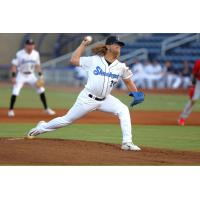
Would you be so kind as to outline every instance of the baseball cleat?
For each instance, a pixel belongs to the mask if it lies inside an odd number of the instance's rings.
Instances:
[[[49,115],[55,115],[57,113],[55,111],[49,108],[48,108],[44,111]]]
[[[121,147],[122,150],[127,150],[136,151],[140,151],[141,149],[137,146],[132,143],[133,142],[129,142],[127,143],[123,143]]]
[[[178,123],[180,126],[184,126],[185,124],[185,119],[184,118],[180,118],[179,120],[178,118]]]
[[[32,139],[37,135],[39,134],[37,130],[37,128],[34,128],[32,129],[28,132],[27,137],[28,139]]]
[[[28,133],[27,136],[28,139],[32,139],[36,136],[40,134],[39,130],[38,132],[38,127],[42,124],[46,122],[44,121],[40,121],[35,128],[31,129]]]
[[[28,134],[26,138],[29,139],[34,139],[36,137],[34,136],[30,136]]]
[[[14,117],[15,115],[14,110],[9,110],[8,113],[8,117]]]

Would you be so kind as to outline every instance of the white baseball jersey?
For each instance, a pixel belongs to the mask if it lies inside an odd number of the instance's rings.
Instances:
[[[120,78],[127,79],[131,77],[132,73],[126,65],[116,60],[109,66],[104,57],[100,56],[93,56],[89,57],[80,57],[80,65],[88,74],[88,81],[85,87],[79,95],[75,103],[66,115],[54,119],[46,123],[43,123],[36,127],[35,132],[39,134],[53,131],[57,129],[68,125],[79,119],[88,113],[92,111],[97,110],[104,112],[108,112],[118,116],[120,123],[122,131],[122,143],[132,142],[132,131],[130,115],[128,107],[119,100],[111,95],[109,95],[114,85],[118,82]],[[97,100],[88,96],[91,94],[97,97],[102,98],[107,97],[103,100]]]
[[[40,63],[40,59],[39,52],[38,52],[35,50],[32,51],[31,54],[28,54],[24,49],[19,51],[16,54],[16,58],[12,60],[12,64],[16,66],[19,73],[17,74],[16,78],[16,82],[13,87],[13,91],[12,94],[18,96],[24,84],[27,83],[36,89],[39,94],[43,93],[45,91],[44,87],[37,88],[36,85],[37,79],[34,73],[35,67],[35,65],[39,65]],[[25,73],[29,72],[28,73],[28,74]]]
[[[115,60],[112,64],[108,65],[108,64],[103,56],[99,56],[95,55],[96,56],[85,57],[81,57],[80,60],[80,65],[83,69],[87,71],[88,75],[88,80],[86,85],[85,88],[94,95],[100,98],[103,98],[108,96],[111,92],[113,88],[118,82],[120,78],[125,79],[131,78],[132,77],[132,73],[129,69],[125,64],[126,63],[122,63],[117,60]]]
[[[22,50],[18,51],[16,54],[16,58],[12,60],[12,64],[16,66],[17,66],[18,72],[24,73],[25,72],[29,72],[33,73],[35,69],[35,65],[39,65],[40,63],[40,56],[38,51],[34,50],[29,54],[25,51],[25,49]]]

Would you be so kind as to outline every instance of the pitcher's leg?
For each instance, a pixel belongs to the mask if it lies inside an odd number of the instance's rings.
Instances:
[[[120,121],[120,124],[122,132],[123,140],[122,138],[122,143],[132,142],[132,131],[130,115],[128,107],[121,102],[121,101],[114,97],[110,95],[106,98],[106,99],[98,109],[99,110],[105,112],[109,112],[114,114],[117,115]]]
[[[39,123],[39,125],[35,128],[30,131],[28,135],[36,135],[41,134],[46,132],[50,132],[56,130],[56,129],[64,127],[72,123],[76,120],[80,118],[89,112],[95,109],[96,109],[96,104],[87,104],[77,101],[74,105],[68,112],[67,114],[61,117],[58,117],[46,123],[46,122]]]

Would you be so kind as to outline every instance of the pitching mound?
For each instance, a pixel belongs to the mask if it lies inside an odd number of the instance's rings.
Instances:
[[[143,147],[141,152],[136,152],[124,151],[120,149],[120,145],[95,142],[77,141],[70,140],[50,139],[38,139],[10,138],[0,138],[0,164],[3,165],[200,165],[200,152],[188,152],[165,150],[160,149],[148,148]]]

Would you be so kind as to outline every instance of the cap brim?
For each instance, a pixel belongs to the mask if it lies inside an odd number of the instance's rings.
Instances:
[[[113,42],[121,46],[122,47],[126,46],[124,45],[126,44],[120,41],[115,41],[117,42]]]
[[[33,43],[24,43],[27,45],[35,45],[34,41]]]

